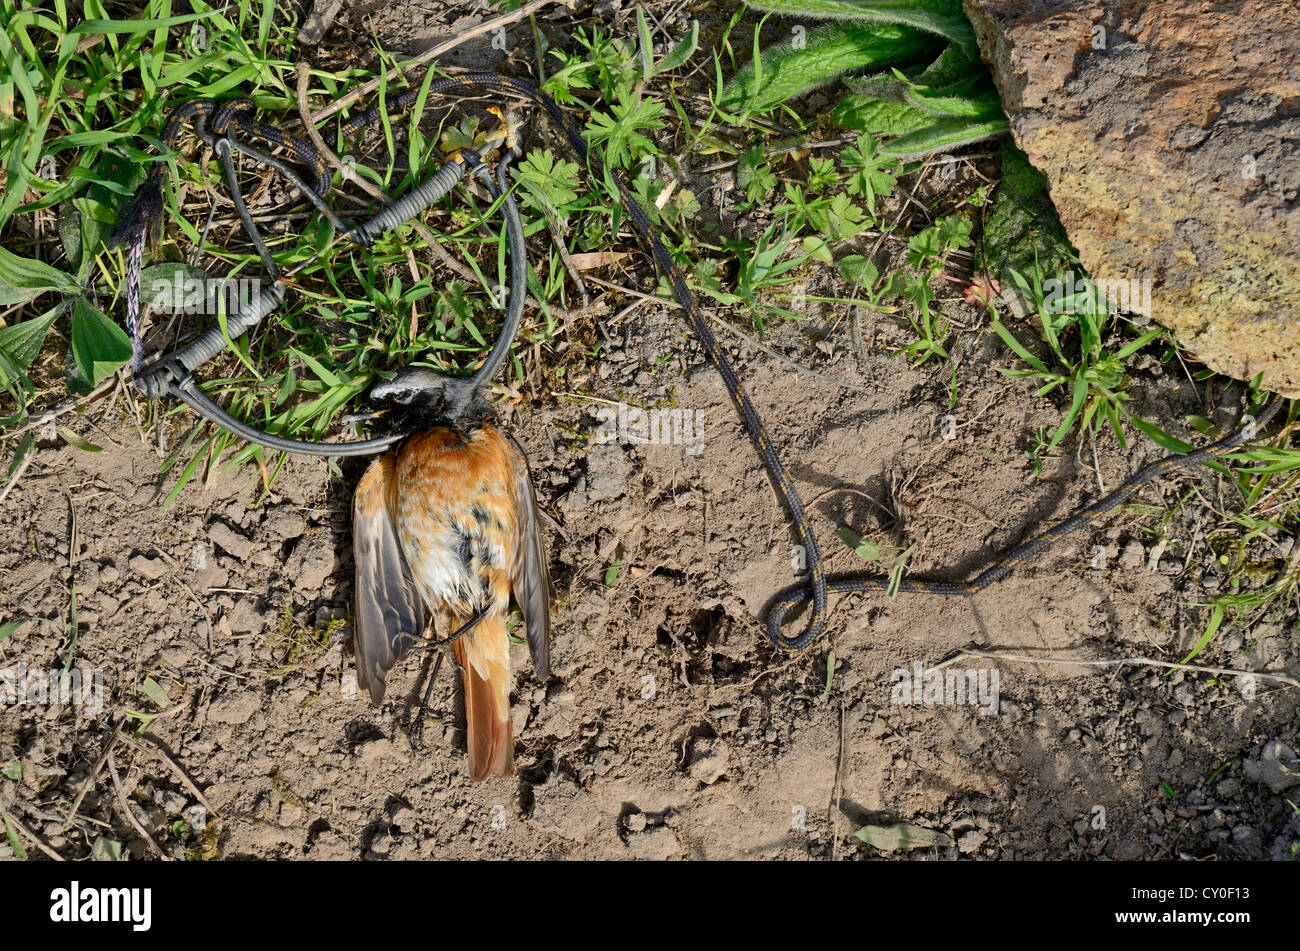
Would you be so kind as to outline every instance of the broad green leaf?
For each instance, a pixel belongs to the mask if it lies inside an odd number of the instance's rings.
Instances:
[[[1166,433],[1158,427],[1144,419],[1130,415],[1128,420],[1133,426],[1146,435],[1163,448],[1171,452],[1186,453],[1192,450],[1191,446]]]
[[[86,382],[93,387],[124,365],[132,356],[131,342],[125,331],[100,311],[79,296],[74,301],[72,328],[72,354],[78,370]]]
[[[870,133],[880,136],[900,136],[929,126],[933,120],[927,114],[904,103],[888,101],[864,94],[850,94],[840,100],[832,114],[832,122],[842,128]]]
[[[922,157],[937,151],[953,149],[1004,134],[1009,128],[1009,122],[1004,116],[990,119],[977,119],[969,120],[961,118],[946,119],[899,137],[881,148],[882,155],[903,159]]]
[[[62,302],[40,316],[0,329],[0,349],[19,370],[26,369],[36,357],[49,330],[55,320],[67,307],[66,302]]]
[[[653,73],[653,47],[652,36],[649,29],[642,6],[638,4],[636,12],[638,35],[638,51],[642,79],[649,78]]]
[[[968,55],[978,55],[973,28],[963,14],[961,0],[755,0],[748,5],[760,10],[809,19],[835,19],[877,24],[889,24],[906,26],[947,38],[961,45]]]
[[[29,431],[19,440],[5,478],[10,482],[15,478],[27,455],[33,448],[35,444],[35,433]]]
[[[14,858],[21,861],[26,860],[28,855],[11,821],[8,812],[0,805],[0,817],[3,821],[6,837],[10,845]]]
[[[865,560],[876,560],[880,558],[879,546],[872,540],[862,538],[846,526],[839,526],[838,533],[841,539],[857,556]]]
[[[18,256],[0,246],[0,307],[27,302],[48,291],[72,293],[79,289],[74,277],[43,262]]]
[[[160,708],[166,708],[169,704],[169,699],[167,691],[151,677],[146,677],[142,686],[143,692]]]
[[[879,271],[874,262],[862,255],[848,255],[835,261],[836,268],[845,279],[856,287],[872,289],[879,277]]]
[[[61,242],[68,260],[75,266],[80,265],[82,250],[82,231],[81,214],[72,201],[65,201],[58,206],[58,228]]]
[[[753,62],[738,72],[720,96],[719,105],[730,111],[765,112],[809,89],[829,83],[847,71],[865,68],[882,68],[911,60],[934,47],[934,38],[920,31],[891,25],[876,27],[834,23],[813,29],[797,46],[794,39],[762,52],[759,62],[761,75]]]

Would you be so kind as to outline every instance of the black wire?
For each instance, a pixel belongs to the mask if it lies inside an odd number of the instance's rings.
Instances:
[[[709,359],[718,370],[783,503],[789,511],[809,564],[809,580],[786,587],[776,597],[767,617],[767,635],[777,649],[792,652],[808,647],[825,629],[829,595],[890,590],[890,579],[874,577],[827,577],[817,542],[797,490],[786,472],[761,419],[708,326],[681,268],[676,264],[644,211],[617,173],[589,150],[585,138],[552,98],[527,82],[490,73],[468,73],[431,80],[429,94],[487,89],[503,90],[543,106],[597,181],[605,175],[616,187],[626,214],[670,283]],[[1249,438],[1276,414],[1281,401],[1274,401],[1262,412],[1254,427],[1244,428],[1198,451],[1166,457],[1143,468],[1109,495],[1001,557],[969,583],[900,579],[897,591],[967,597],[996,582],[1018,564],[1125,501],[1142,483],[1220,456]],[[498,188],[512,254],[510,306],[501,336],[481,371],[496,369],[505,358],[524,302],[526,272],[521,223],[501,171]],[[247,132],[285,146],[319,174],[324,161],[317,155],[305,155],[278,130],[254,122],[241,104],[216,114]],[[220,414],[213,420],[250,440],[277,448],[321,454],[322,445],[282,440],[233,421],[202,396],[203,406],[195,409]],[[124,215],[143,235],[147,228],[139,223],[161,204],[149,189],[158,188],[153,175]],[[212,112],[212,103],[205,105],[184,104],[170,119],[163,139],[171,146],[179,133],[177,122]],[[796,606],[813,603],[808,625],[797,637],[787,637],[780,631],[784,618]],[[382,117],[373,107],[342,125],[347,135]],[[389,209],[352,232],[361,240],[371,236],[369,225],[392,223],[399,212]],[[331,447],[328,454],[349,455],[348,447],[376,445],[363,451],[383,451],[379,440]],[[411,89],[392,100],[393,109],[403,108],[418,99],[419,90]],[[427,194],[411,194],[400,212],[427,207]],[[199,391],[191,384],[190,400]]]
[[[450,191],[471,170],[483,181],[505,221],[510,261],[507,317],[493,349],[471,382],[486,386],[506,357],[521,320],[526,294],[526,247],[522,220],[504,177],[504,168],[514,157],[508,152],[495,179],[475,150],[463,148],[458,159],[446,163],[419,188],[357,227],[348,228],[319,197],[329,188],[319,180],[310,187],[285,164],[236,138],[228,129],[232,124],[281,145],[276,127],[250,121],[244,115],[252,106],[247,100],[233,100],[228,105],[200,99],[201,107],[186,103],[172,114],[191,117],[196,134],[220,156],[236,211],[272,279],[272,287],[228,319],[226,329],[232,339],[243,335],[283,302],[285,285],[279,281],[279,271],[244,203],[231,155],[237,150],[279,172],[325,213],[333,226],[364,244],[423,212]],[[152,399],[167,393],[184,401],[203,417],[253,443],[275,450],[317,456],[369,455],[381,452],[403,439],[404,434],[340,443],[322,443],[273,435],[234,418],[199,389],[191,373],[225,348],[226,334],[216,325],[195,341],[135,376],[135,385]],[[149,227],[135,212],[136,242],[144,242]],[[176,139],[180,132],[169,120],[166,138]],[[139,274],[128,277],[138,283]]]

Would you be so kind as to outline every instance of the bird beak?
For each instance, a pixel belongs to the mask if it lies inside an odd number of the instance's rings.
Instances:
[[[360,423],[373,421],[383,415],[388,411],[386,407],[374,410],[345,416],[340,420],[340,424],[344,426],[353,426]]]

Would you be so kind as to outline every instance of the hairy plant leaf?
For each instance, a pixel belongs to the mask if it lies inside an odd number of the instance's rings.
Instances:
[[[953,41],[975,54],[976,44],[973,28],[963,14],[961,0],[756,0],[748,5],[760,10],[802,18],[848,20],[866,23],[901,25],[938,35]]]
[[[934,48],[934,37],[918,30],[891,25],[867,26],[845,23],[832,23],[811,31],[797,49],[793,39],[762,52],[759,72],[752,62],[738,72],[721,94],[719,106],[730,111],[764,112],[810,89],[829,83],[850,70],[869,68],[879,69],[909,61]]]
[[[993,119],[946,119],[899,137],[883,147],[880,154],[904,160],[922,157],[941,150],[949,150],[1004,134],[1009,128],[1009,123],[1003,116]]]
[[[687,37],[680,41],[666,57],[653,68],[654,75],[676,69],[685,64],[690,57],[698,50],[699,22],[692,19]]]
[[[871,95],[861,94],[850,94],[841,99],[832,114],[832,122],[841,128],[892,137],[906,134],[924,128],[933,122],[932,116],[904,103],[883,100]]]

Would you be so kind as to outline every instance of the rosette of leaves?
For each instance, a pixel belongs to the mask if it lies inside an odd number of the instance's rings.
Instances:
[[[55,302],[41,313],[0,328],[0,391],[13,405],[0,412],[0,426],[13,425],[25,419],[35,387],[27,372],[39,353],[48,333],[61,317],[69,316],[67,379],[72,392],[87,393],[126,363],[132,352],[130,340],[121,327],[98,308],[92,284],[97,247],[106,226],[84,212],[82,198],[60,206],[59,230],[64,252],[75,271],[69,273],[37,259],[22,256],[0,246],[0,309],[36,303],[41,298]]]
[[[850,93],[837,104],[832,121],[844,128],[890,137],[882,153],[895,158],[911,159],[1001,135],[1009,128],[992,78],[980,61],[973,30],[962,13],[960,0],[756,0],[750,4],[757,9],[794,18],[831,21],[810,30],[795,31],[787,42],[762,50],[756,48],[751,62],[736,74],[720,95],[719,107],[739,114],[766,113],[808,91],[844,77]]]

